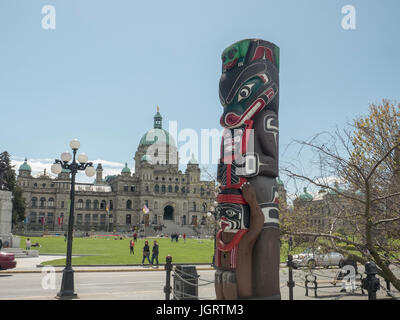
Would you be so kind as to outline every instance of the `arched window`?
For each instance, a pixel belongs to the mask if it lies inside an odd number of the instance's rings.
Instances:
[[[100,209],[101,209],[105,210],[106,208],[106,201],[104,200],[102,200],[100,205]]]
[[[157,183],[154,188],[154,192],[157,193],[159,193],[159,186]]]
[[[49,198],[48,201],[48,207],[54,207],[54,198]]]
[[[129,225],[130,225],[132,220],[131,219],[131,214],[127,214],[126,217],[126,224]]]
[[[46,200],[43,196],[41,199],[40,197],[40,207],[45,207],[46,205]]]
[[[203,205],[203,212],[206,212],[207,208],[207,204],[205,203],[203,203],[202,207]]]
[[[77,209],[83,209],[83,207],[84,201],[81,199],[79,199],[77,203]]]
[[[34,196],[31,200],[31,207],[37,207],[37,198],[35,197]]]
[[[86,200],[86,206],[85,207],[86,209],[90,209],[91,207],[91,200]]]
[[[127,200],[126,205],[126,209],[132,209],[132,201],[131,200]]]
[[[172,190],[173,190],[171,185],[169,185],[168,188],[168,192],[171,192],[172,194]]]
[[[94,200],[93,203],[93,209],[97,210],[99,206],[99,201],[98,200]]]
[[[166,186],[164,185],[163,184],[161,189],[162,193],[165,193],[166,191]]]
[[[175,186],[175,193],[179,192],[179,186]]]

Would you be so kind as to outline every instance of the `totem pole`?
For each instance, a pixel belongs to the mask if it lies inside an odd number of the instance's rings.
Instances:
[[[216,299],[280,299],[279,273],[280,251],[280,238],[278,208],[278,196],[276,180],[278,173],[278,116],[279,98],[278,94],[279,80],[279,48],[272,43],[258,39],[247,39],[234,43],[222,52],[222,74],[219,85],[219,97],[224,110],[219,123],[225,128],[221,144],[221,156],[218,168],[218,181],[220,185],[220,192],[217,198],[218,205],[216,209],[221,227],[216,236],[215,260],[217,269],[215,276]]]

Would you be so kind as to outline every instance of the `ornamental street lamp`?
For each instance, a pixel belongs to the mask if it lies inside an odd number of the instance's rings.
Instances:
[[[76,153],[80,146],[80,142],[75,139],[70,142],[70,146],[73,151],[73,156],[68,152],[63,152],[61,155],[61,160],[56,159],[54,164],[51,167],[52,173],[57,174],[61,173],[62,169],[70,170],[71,176],[70,206],[70,212],[68,224],[67,252],[66,259],[66,266],[63,271],[63,275],[61,289],[57,294],[57,298],[74,298],[78,296],[74,291],[74,272],[71,265],[73,232],[74,218],[75,179],[76,173],[80,170],[84,170],[87,176],[91,177],[94,176],[95,172],[92,162],[87,162],[88,158],[86,154],[82,153],[77,157],[78,163],[76,160]]]

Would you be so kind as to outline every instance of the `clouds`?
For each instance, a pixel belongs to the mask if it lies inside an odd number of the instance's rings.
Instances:
[[[32,176],[37,176],[43,173],[45,169],[47,174],[53,177],[57,177],[51,173],[51,166],[54,162],[54,159],[39,158],[37,159],[28,159],[28,163],[32,170]],[[120,174],[122,169],[126,166],[124,163],[115,162],[101,159],[98,159],[91,161],[96,168],[100,162],[103,168],[103,179],[108,175],[115,175]],[[13,156],[11,159],[11,163],[18,174],[19,167],[24,163],[24,158],[19,156]],[[93,182],[93,177],[89,178],[83,173],[78,173],[76,177],[78,182]],[[131,171],[134,172],[134,168],[131,168]]]

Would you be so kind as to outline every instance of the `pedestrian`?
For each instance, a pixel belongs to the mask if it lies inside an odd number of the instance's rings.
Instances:
[[[156,267],[158,268],[159,263],[158,259],[159,251],[159,245],[158,245],[156,240],[154,240],[154,242],[152,250],[152,255],[151,264],[155,265],[154,264],[154,258],[156,261]]]
[[[3,245],[2,239],[0,237],[0,251],[2,249]]]
[[[27,238],[26,243],[26,250],[30,250],[31,247],[31,243],[30,238]]]
[[[134,242],[138,241],[137,240],[137,235],[136,230],[133,235]]]
[[[292,236],[290,236],[288,242],[289,247],[289,251],[292,251],[293,247],[293,241]]]
[[[133,254],[134,256],[134,241],[132,240],[130,240],[130,254]]]
[[[65,231],[64,236],[64,240],[66,243],[67,239],[67,233]]]
[[[184,243],[186,243],[186,233],[183,234]]]
[[[175,239],[177,243],[180,235],[178,234],[176,234],[176,238]]]
[[[149,258],[150,252],[150,250],[149,245],[147,240],[146,239],[145,244],[143,248],[143,252],[142,267],[144,264],[146,257],[149,262],[150,265],[151,263],[151,262]]]

